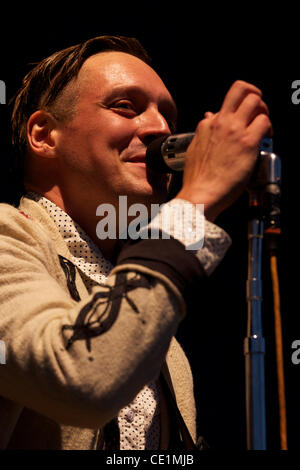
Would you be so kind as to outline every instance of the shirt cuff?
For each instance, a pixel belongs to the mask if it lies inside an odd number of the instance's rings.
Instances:
[[[160,206],[160,209],[150,222],[144,229],[146,230],[150,229],[153,236],[160,231],[162,234],[162,238],[168,238],[173,237],[182,243],[186,249],[193,252],[200,262],[207,275],[211,275],[224,257],[232,242],[230,236],[221,228],[207,220],[204,215],[204,204],[195,204],[182,199],[176,198]]]

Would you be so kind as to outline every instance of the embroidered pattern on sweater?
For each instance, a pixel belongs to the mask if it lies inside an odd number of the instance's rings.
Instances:
[[[69,291],[71,296],[75,301],[79,301],[81,300],[75,283],[76,273],[76,269],[73,263],[66,258],[61,255],[58,255],[60,263],[66,277],[67,285]]]
[[[92,300],[85,305],[80,311],[74,325],[63,325],[61,330],[73,330],[73,336],[67,341],[66,349],[69,349],[74,342],[78,340],[86,340],[87,351],[91,352],[91,338],[99,336],[109,330],[117,319],[120,309],[123,297],[135,313],[140,315],[140,313],[134,302],[126,295],[131,291],[141,287],[151,289],[151,282],[144,276],[136,276],[131,279],[127,279],[127,273],[123,272],[116,273],[115,286],[110,286],[106,284],[98,284],[107,290],[93,294]],[[140,319],[143,324],[146,321],[141,317]]]

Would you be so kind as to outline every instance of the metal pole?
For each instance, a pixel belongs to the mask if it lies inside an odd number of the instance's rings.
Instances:
[[[249,450],[266,450],[266,444],[265,380],[264,366],[265,344],[262,328],[262,280],[261,276],[262,268],[262,255],[264,230],[276,227],[279,223],[280,203],[281,160],[273,151],[273,144],[272,139],[266,138],[261,143],[257,166],[249,186],[249,192],[250,200],[249,207],[248,242],[248,269],[247,292],[248,313],[247,336],[244,342],[246,394],[247,440],[247,446]]]
[[[248,256],[248,270],[247,291],[248,315],[247,336],[244,342],[246,390],[247,436],[247,446],[248,450],[266,450],[266,428],[265,405],[265,385],[264,366],[265,344],[262,328],[262,288],[261,271],[262,249],[264,226],[263,220],[259,217],[255,217],[249,221],[248,230],[248,241],[249,245]]]

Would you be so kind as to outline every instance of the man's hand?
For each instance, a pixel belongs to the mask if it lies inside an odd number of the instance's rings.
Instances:
[[[216,114],[206,113],[205,118],[198,124],[195,136],[188,149],[186,155],[182,189],[176,197],[196,203],[205,203],[205,216],[210,220],[214,220],[222,211],[230,206],[241,194],[246,188],[253,172],[257,159],[260,142],[267,135],[272,134],[272,127],[267,106],[263,101],[261,91],[253,85],[243,81],[236,81],[229,90],[225,98],[220,111]]]

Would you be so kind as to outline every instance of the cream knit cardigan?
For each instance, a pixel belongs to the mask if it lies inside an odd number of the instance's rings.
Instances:
[[[164,275],[142,266],[132,265],[122,265],[114,267],[107,280],[107,285],[113,286],[118,272],[126,272],[127,279],[136,276],[150,275],[152,279],[151,289],[140,287],[135,290],[132,298],[140,313],[136,314],[125,299],[122,300],[119,315],[109,330],[103,334],[91,339],[91,351],[88,351],[85,340],[77,340],[66,350],[66,344],[72,333],[69,329],[62,330],[62,325],[73,325],[83,307],[92,300],[97,292],[106,291],[106,287],[96,286],[89,295],[80,272],[76,272],[76,286],[81,299],[78,303],[71,298],[64,273],[60,265],[58,254],[71,261],[71,255],[56,226],[45,210],[36,202],[23,197],[19,210],[7,204],[0,204],[0,339],[6,343],[6,364],[0,364],[0,448],[96,449],[100,428],[116,416],[119,410],[130,402],[144,385],[157,378],[162,369],[175,394],[178,406],[192,437],[196,442],[196,417],[192,375],[186,356],[174,337],[179,324],[185,315],[185,305],[182,297],[175,285]],[[162,405],[161,414],[161,438],[166,440],[168,421]]]

